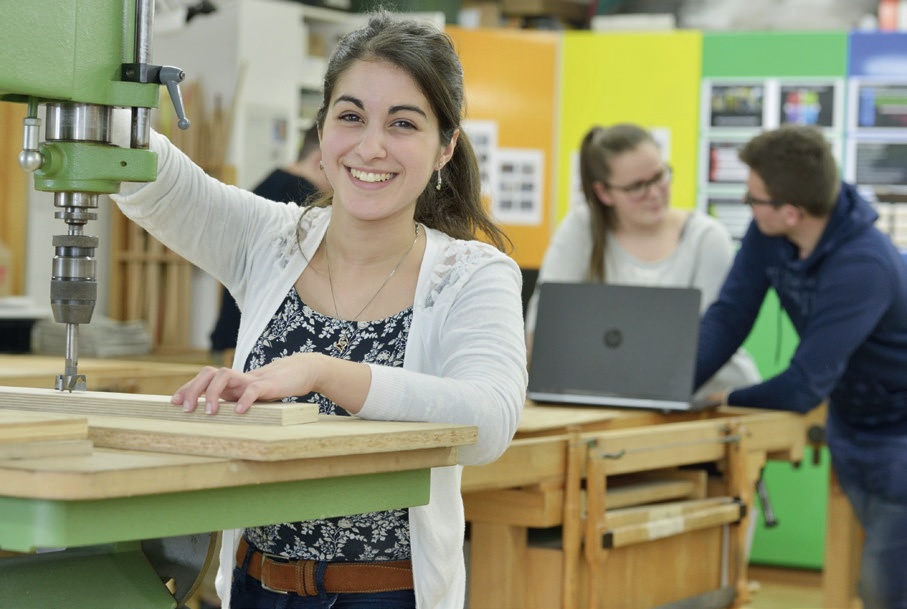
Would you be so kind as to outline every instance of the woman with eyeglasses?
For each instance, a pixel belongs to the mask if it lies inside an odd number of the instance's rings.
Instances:
[[[648,131],[636,124],[617,124],[610,127],[593,126],[583,138],[580,153],[580,174],[587,205],[573,208],[558,226],[544,257],[537,282],[604,282],[620,284],[699,288],[702,292],[701,311],[705,310],[715,299],[733,260],[733,246],[727,230],[716,220],[700,212],[670,207],[671,168],[664,161],[656,142]],[[745,351],[741,350],[716,375],[697,392],[697,396],[758,382],[760,378],[754,363]],[[531,350],[537,312],[538,291],[537,287],[526,311],[527,346]]]

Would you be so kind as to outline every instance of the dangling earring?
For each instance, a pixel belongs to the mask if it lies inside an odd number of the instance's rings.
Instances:
[[[441,165],[439,165],[437,172],[437,179],[436,190],[440,192],[442,185],[442,180],[440,170],[441,172]]]
[[[319,167],[321,170],[325,170],[324,169],[323,161],[319,161]]]

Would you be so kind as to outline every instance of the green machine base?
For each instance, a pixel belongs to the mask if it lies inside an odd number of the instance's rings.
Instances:
[[[38,609],[175,609],[176,603],[141,551],[139,542],[114,546],[94,547],[7,558],[0,560],[3,575],[0,579],[0,607]]]

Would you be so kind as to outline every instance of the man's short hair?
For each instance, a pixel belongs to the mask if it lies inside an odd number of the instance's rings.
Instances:
[[[303,141],[298,154],[297,161],[301,161],[305,159],[314,152],[320,148],[317,126],[313,124],[304,134]]]
[[[739,152],[739,158],[764,182],[769,196],[775,201],[795,205],[815,217],[828,217],[834,209],[840,188],[840,181],[836,161],[829,143],[819,129],[809,126],[789,124],[774,130],[764,132],[750,140]]]

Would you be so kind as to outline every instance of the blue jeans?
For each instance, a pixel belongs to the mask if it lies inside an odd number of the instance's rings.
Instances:
[[[416,609],[414,590],[408,590],[374,593],[358,593],[330,594],[322,592],[319,596],[300,596],[294,593],[284,594],[265,590],[258,581],[247,574],[241,565],[234,570],[231,592],[231,609]],[[321,590],[323,584],[323,565],[316,571],[316,580]]]
[[[865,543],[863,548],[859,592],[865,609],[907,609],[907,437],[858,432],[840,427],[829,417],[827,429],[828,443],[834,468],[840,484],[865,532]]]

